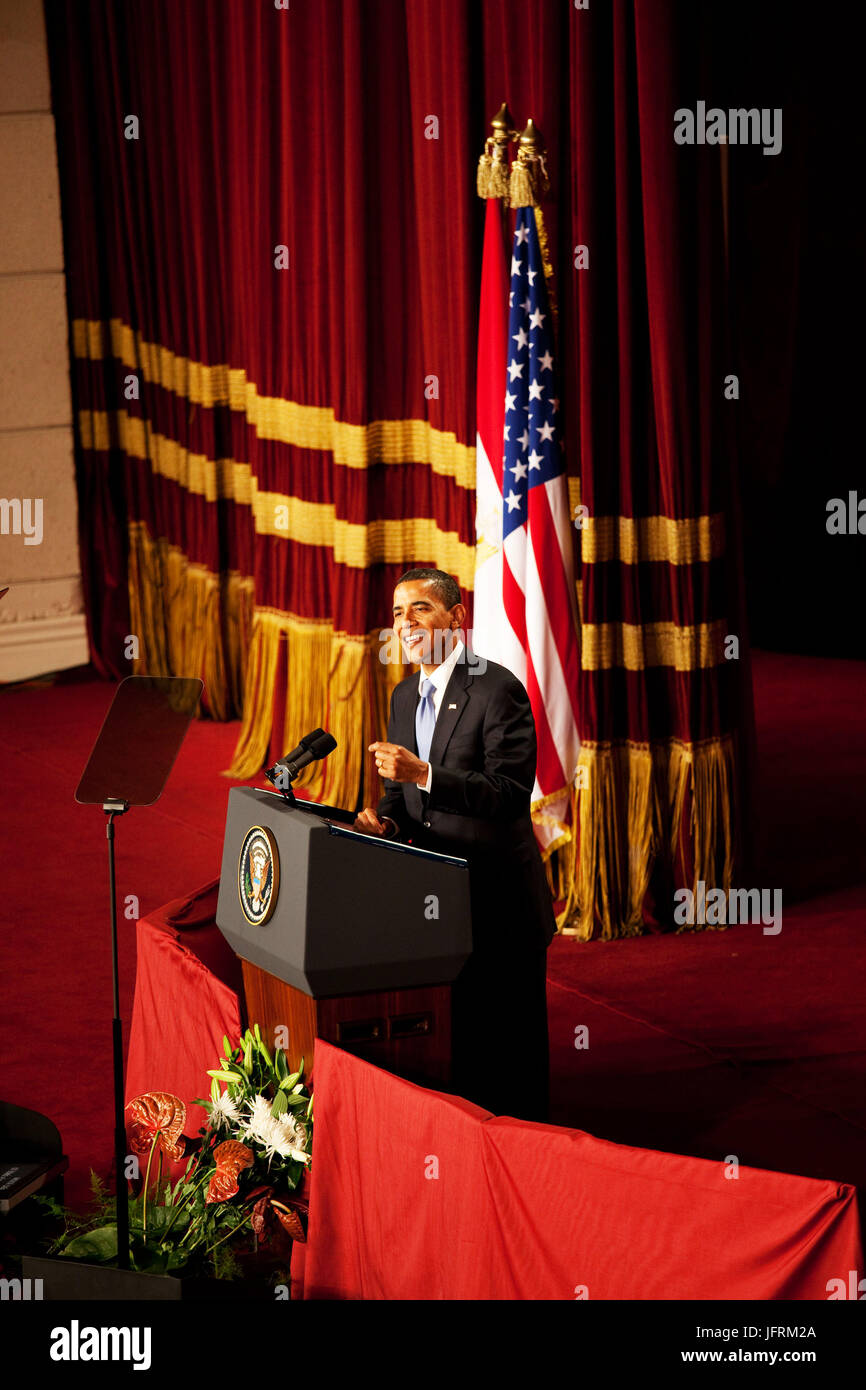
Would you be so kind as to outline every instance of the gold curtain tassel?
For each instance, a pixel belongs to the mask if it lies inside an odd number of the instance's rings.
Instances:
[[[511,170],[509,197],[510,207],[538,206],[540,200],[549,190],[550,186],[547,172],[545,154],[541,133],[530,118],[519,139],[517,156]]]
[[[484,150],[479,160],[477,175],[477,195],[483,199],[497,198],[506,199],[509,195],[509,166],[508,145],[516,135],[508,105],[504,102],[491,122],[492,133],[486,138]]]

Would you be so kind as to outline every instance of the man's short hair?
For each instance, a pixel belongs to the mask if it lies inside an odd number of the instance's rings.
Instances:
[[[450,575],[438,569],[425,567],[418,567],[406,571],[396,582],[395,588],[405,582],[418,581],[429,581],[434,593],[445,608],[449,610],[462,601],[461,590],[455,579]]]

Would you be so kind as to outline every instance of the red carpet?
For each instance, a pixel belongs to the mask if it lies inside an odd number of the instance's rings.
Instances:
[[[606,1139],[713,1159],[733,1154],[748,1165],[855,1183],[866,1189],[866,1021],[863,1016],[866,912],[866,804],[866,666],[759,653],[754,667],[761,766],[757,817],[764,863],[749,885],[784,889],[783,929],[778,936],[763,936],[760,926],[605,943],[556,939],[548,955],[553,1119]],[[103,813],[73,803],[74,788],[113,692],[107,684],[73,677],[57,685],[0,690],[0,727],[5,789],[1,828],[6,851],[2,899],[4,1004],[1,1030],[4,1098],[47,1112],[59,1126],[71,1161],[66,1194],[76,1204],[86,1195],[89,1165],[106,1174],[111,1158],[111,978],[107,907],[107,857]],[[194,724],[162,798],[154,807],[134,811],[116,824],[119,898],[136,894],[141,915],[218,875],[228,781],[221,775],[234,749],[239,725]],[[121,920],[122,1010],[128,1036],[135,966],[132,923]],[[575,1028],[588,1026],[589,1049],[574,1048]]]

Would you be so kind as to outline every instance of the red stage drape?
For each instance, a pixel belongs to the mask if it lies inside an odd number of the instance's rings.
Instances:
[[[189,899],[177,899],[137,922],[136,981],[125,1081],[126,1101],[151,1091],[166,1091],[179,1096],[187,1107],[186,1133],[194,1137],[208,1116],[194,1101],[209,1094],[208,1068],[219,1065],[225,1035],[234,1043],[242,1031],[239,997],[242,993],[241,963],[214,926],[219,882],[200,887]],[[183,937],[196,943],[191,948]]]
[[[863,1268],[855,1187],[845,1184],[775,1172],[607,1142],[579,1130],[494,1117],[469,1102],[420,1088],[318,1040],[310,1079],[316,1097],[308,1243],[292,1253],[293,1297],[352,1299],[555,1299],[560,1300],[827,1299],[829,1281]],[[126,1098],[154,1089],[178,1094],[188,1107],[187,1134],[195,1134],[203,1113],[190,1103],[207,1089],[207,1070],[221,1056],[223,1032],[235,1037],[241,1025],[236,992],[238,962],[213,926],[217,884],[207,884],[187,900],[178,900],[138,923],[136,996],[129,1052]]]
[[[582,764],[574,928],[584,937],[638,932],[646,918],[669,922],[673,883],[731,884],[749,690],[732,451],[728,442],[722,182],[720,151],[676,146],[672,114],[712,63],[712,36],[700,8],[679,0],[621,0],[584,10],[532,0],[333,0],[281,10],[229,0],[46,1],[64,216],[85,578],[93,654],[102,669],[202,674],[211,714],[244,717],[233,772],[248,777],[308,727],[329,726],[342,746],[307,782],[326,801],[372,801],[377,783],[365,746],[384,725],[388,691],[402,672],[377,659],[394,579],[410,563],[437,563],[471,589],[474,566],[474,371],[482,204],[474,195],[475,164],[491,115],[506,98],[519,124],[532,115],[547,140],[553,191],[544,208],[558,311],[559,368],[572,497],[589,511],[575,538],[581,625]],[[722,650],[728,634],[740,641],[735,660]],[[577,246],[587,246],[588,267],[575,268]]]
[[[852,1186],[743,1167],[736,1178],[726,1164],[612,1144],[582,1132],[494,1117],[467,1102],[414,1086],[319,1040],[316,1045],[316,1129],[311,1177],[309,1239],[293,1264],[295,1297],[373,1299],[728,1300],[827,1299],[828,1282],[862,1266],[855,1190]]]

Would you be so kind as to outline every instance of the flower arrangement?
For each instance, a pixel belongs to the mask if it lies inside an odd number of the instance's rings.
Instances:
[[[258,1255],[263,1246],[271,1259],[285,1264],[291,1240],[305,1241],[307,1205],[303,1186],[311,1162],[313,1098],[303,1083],[303,1060],[293,1073],[280,1047],[271,1056],[257,1024],[233,1047],[225,1036],[223,1060],[211,1071],[211,1098],[195,1100],[207,1110],[208,1121],[195,1140],[185,1135],[186,1105],[168,1092],[149,1092],[130,1101],[126,1107],[130,1147],[144,1173],[138,1193],[129,1202],[130,1262],[133,1269],[155,1273],[211,1272],[218,1277],[235,1277],[240,1271],[236,1256]],[[80,1221],[68,1223],[52,1250],[64,1256],[109,1264],[117,1256],[117,1226],[110,1204],[99,1202],[95,1228],[82,1231]],[[164,1164],[176,1164],[187,1159],[180,1177],[163,1179]]]

